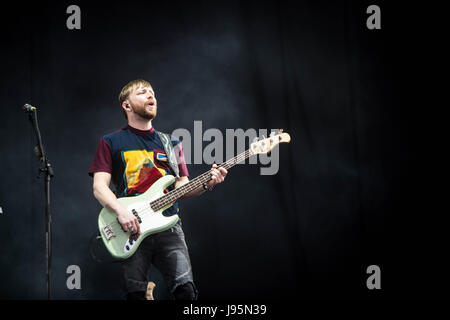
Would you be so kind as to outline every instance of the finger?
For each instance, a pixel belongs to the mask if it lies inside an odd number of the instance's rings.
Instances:
[[[133,221],[133,231],[132,229],[133,234],[137,233],[139,229],[139,224],[137,219],[136,219],[134,220]]]
[[[130,220],[130,221],[126,223],[127,229],[125,230],[132,232],[130,233],[134,233],[136,230],[136,226],[134,220]]]
[[[215,173],[214,176],[214,182],[215,184],[219,183],[223,181],[221,174],[219,174]]]
[[[215,168],[214,174],[215,172],[216,177],[220,178],[222,176],[222,172],[220,170],[216,169]]]
[[[140,233],[140,224],[138,220],[136,218],[136,231],[139,235]]]
[[[222,176],[226,176],[228,172],[225,168],[220,167],[219,170],[222,175]]]

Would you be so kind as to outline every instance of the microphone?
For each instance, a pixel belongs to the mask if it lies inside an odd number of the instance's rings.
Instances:
[[[37,108],[29,104],[26,104],[21,108],[27,112],[32,112],[36,110]]]

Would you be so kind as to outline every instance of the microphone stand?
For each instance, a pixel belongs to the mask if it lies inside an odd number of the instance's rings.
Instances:
[[[45,209],[46,231],[46,278],[47,299],[50,300],[51,296],[50,276],[51,274],[51,224],[52,222],[50,208],[50,181],[54,174],[53,169],[46,154],[44,149],[38,124],[36,107],[32,109],[27,111],[29,119],[33,127],[37,140],[37,145],[34,150],[35,154],[42,163],[43,167],[39,169],[38,178],[44,173],[45,183],[45,190],[46,204]]]

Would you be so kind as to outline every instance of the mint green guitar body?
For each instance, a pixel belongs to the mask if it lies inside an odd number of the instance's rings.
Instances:
[[[134,254],[142,241],[149,235],[163,231],[171,228],[178,222],[179,218],[177,214],[170,216],[165,216],[161,213],[173,204],[169,204],[165,207],[155,211],[150,207],[150,203],[164,195],[164,190],[175,182],[175,177],[171,175],[166,175],[158,180],[144,193],[140,195],[132,197],[125,197],[117,199],[121,204],[140,219],[140,229],[141,233],[136,239],[136,235],[132,236],[129,231],[124,232],[118,221],[115,213],[105,208],[102,209],[98,218],[98,223],[100,234],[107,249],[113,257],[120,259],[124,259],[128,258]]]

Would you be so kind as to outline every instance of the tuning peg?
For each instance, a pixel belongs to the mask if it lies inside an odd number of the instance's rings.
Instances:
[[[262,139],[265,139],[266,138],[265,135],[262,135]]]
[[[283,129],[279,129],[279,130],[280,135],[283,131]]]
[[[273,130],[270,134],[270,137],[272,137],[276,134],[275,133]]]
[[[257,142],[258,141],[258,137],[255,137],[253,140],[253,142]]]

